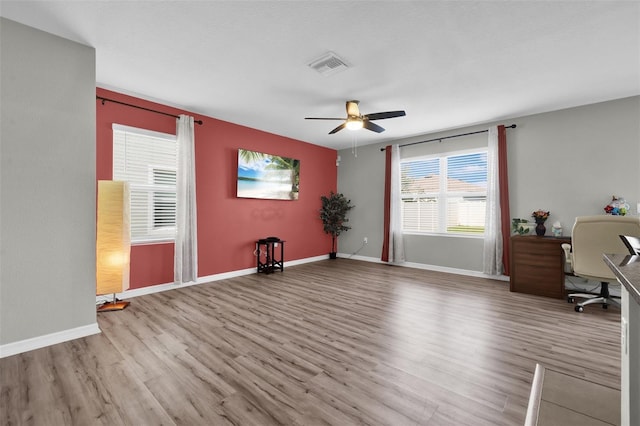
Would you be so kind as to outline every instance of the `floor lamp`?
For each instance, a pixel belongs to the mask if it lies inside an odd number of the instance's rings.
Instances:
[[[129,302],[116,300],[116,293],[129,289],[130,230],[129,190],[127,182],[100,180],[98,184],[97,219],[96,250],[96,295],[102,295],[113,294],[113,300],[97,307],[98,312],[120,310],[128,306]]]

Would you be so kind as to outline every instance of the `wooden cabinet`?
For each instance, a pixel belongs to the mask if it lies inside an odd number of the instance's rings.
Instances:
[[[516,235],[511,237],[510,244],[510,291],[557,298],[565,298],[564,279],[565,281],[564,270],[565,264],[563,251],[561,247],[562,243],[570,243],[571,239],[567,237],[545,237]]]

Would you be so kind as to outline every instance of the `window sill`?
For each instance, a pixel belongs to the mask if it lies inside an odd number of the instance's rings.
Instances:
[[[175,239],[163,239],[161,240],[155,240],[137,241],[133,241],[131,242],[131,246],[149,245],[166,244],[173,244],[175,243]]]
[[[484,239],[484,234],[464,234],[442,233],[436,233],[414,232],[403,232],[403,235],[419,236],[432,237],[450,237],[454,238],[475,239]]]

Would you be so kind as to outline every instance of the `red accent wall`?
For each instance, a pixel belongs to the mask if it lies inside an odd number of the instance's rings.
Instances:
[[[330,237],[324,233],[318,212],[321,205],[320,196],[337,189],[336,151],[311,144],[181,110],[99,88],[96,95],[176,115],[188,114],[204,121],[203,125],[195,125],[196,178],[198,237],[198,277],[255,267],[254,249],[256,239],[276,235],[285,241],[285,262],[328,254],[331,242]],[[297,201],[245,199],[236,198],[237,152],[241,148],[300,159],[300,193]],[[176,120],[171,117],[110,102],[96,100],[97,116],[97,179],[112,179],[112,123],[175,134]],[[173,282],[173,260],[174,244],[133,245],[131,252],[131,289]]]

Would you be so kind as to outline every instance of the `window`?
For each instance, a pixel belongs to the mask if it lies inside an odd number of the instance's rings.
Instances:
[[[154,185],[161,186],[171,186],[172,190],[162,191],[155,191],[153,194],[153,229],[157,230],[165,228],[175,228],[176,206],[176,170],[158,169],[153,168],[153,175]]]
[[[140,243],[173,240],[175,237],[177,148],[175,135],[161,133],[113,124],[113,179],[129,181],[131,201],[131,242]]]
[[[465,152],[450,153],[433,156],[405,159],[401,161],[402,232],[411,233],[435,233],[480,235],[484,234],[487,176],[487,150],[483,149]]]

